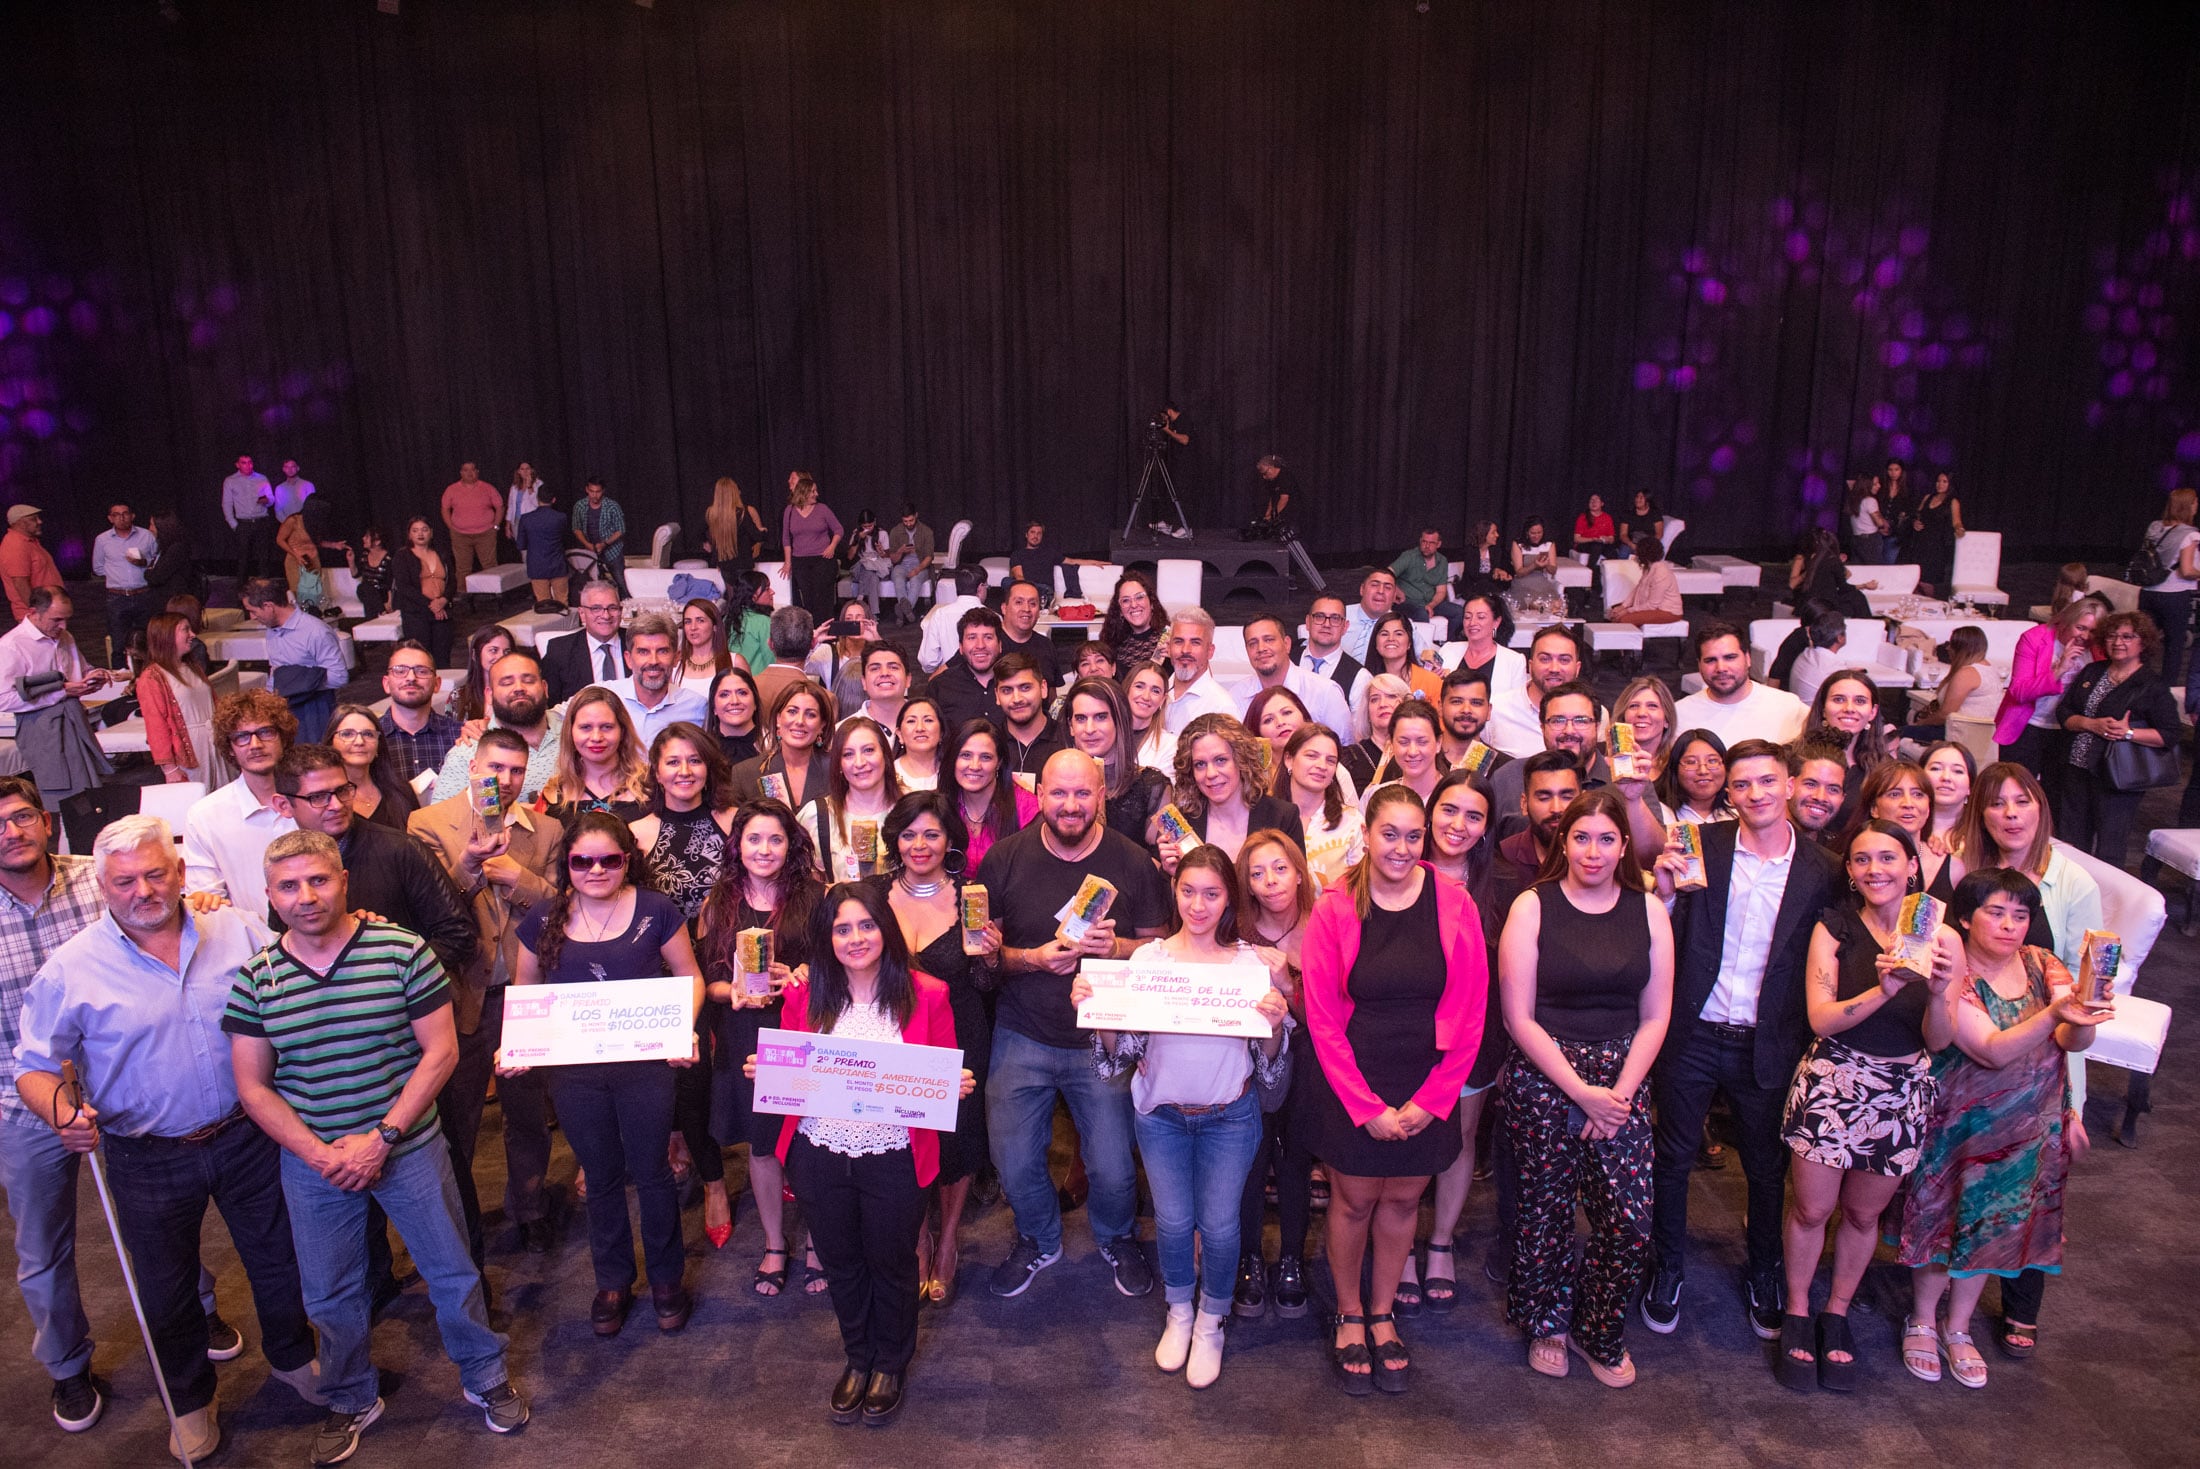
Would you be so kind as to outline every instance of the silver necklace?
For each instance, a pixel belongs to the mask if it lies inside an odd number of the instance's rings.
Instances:
[[[898,880],[904,891],[916,899],[926,899],[936,896],[945,885],[945,879],[936,879],[928,884],[922,884],[912,881],[905,872]]]

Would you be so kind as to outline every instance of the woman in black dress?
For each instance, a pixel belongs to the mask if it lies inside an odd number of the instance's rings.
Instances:
[[[729,667],[716,675],[710,686],[707,700],[710,716],[708,728],[730,767],[755,758],[759,752],[762,703],[755,679],[745,668]]]
[[[1905,555],[1920,567],[1919,585],[1921,591],[1946,596],[1951,584],[1956,541],[1964,534],[1960,503],[1952,489],[1950,476],[1944,471],[1936,476],[1932,490],[1912,507],[1908,518],[1909,534],[1904,543]]]
[[[1326,1163],[1332,1186],[1326,1238],[1338,1310],[1330,1354],[1339,1385],[1350,1395],[1405,1391],[1410,1361],[1394,1321],[1395,1290],[1414,1240],[1420,1197],[1432,1178],[1450,1166],[1462,1149],[1459,1128],[1447,1125],[1478,1053],[1489,977],[1480,921],[1467,890],[1420,861],[1428,822],[1419,797],[1400,783],[1374,792],[1367,810],[1367,855],[1317,901],[1302,946],[1304,1001],[1312,1050],[1324,1079],[1311,1108],[1314,1152]],[[1361,1273],[1372,1240],[1372,1285],[1363,1307]]]
[[[1506,1073],[1505,1125],[1519,1170],[1519,1198],[1507,1318],[1529,1334],[1529,1366],[1545,1376],[1566,1376],[1570,1351],[1582,1356],[1598,1381],[1614,1389],[1632,1385],[1636,1371],[1623,1342],[1628,1301],[1650,1266],[1653,1146],[1646,1079],[1665,1035],[1672,1002],[1673,948],[1669,915],[1650,896],[1631,838],[1626,806],[1616,790],[1606,787],[1582,792],[1565,811],[1537,881],[1514,901],[1499,944],[1503,1015],[1516,1051]],[[1588,1218],[1590,1237],[1577,1267],[1574,1223],[1577,1200]]]
[[[807,834],[784,803],[769,799],[747,802],[736,810],[725,840],[734,862],[703,904],[697,944],[711,1010],[717,1054],[728,1061],[714,1071],[709,1126],[712,1136],[728,1144],[750,1144],[749,1181],[767,1246],[751,1287],[758,1295],[778,1296],[786,1286],[788,1249],[785,1230],[784,1171],[776,1152],[784,1117],[753,1110],[753,1084],[744,1077],[741,1061],[756,1050],[758,1031],[781,1026],[781,993],[793,982],[792,971],[809,960],[809,917],[823,895]],[[766,994],[753,994],[738,966],[738,934],[748,928],[765,928],[772,934],[772,961]],[[823,1291],[825,1278],[812,1253],[806,1270],[805,1291]]]
[[[1945,903],[1953,900],[1955,886],[1965,874],[1966,866],[1961,856],[1948,850],[1945,842],[1927,835],[1933,812],[1929,780],[1922,768],[1912,762],[1890,758],[1876,767],[1862,780],[1846,832],[1851,835],[1873,819],[1889,821],[1905,830],[1917,850],[1923,891]]]
[[[723,871],[733,815],[729,764],[701,728],[683,721],[668,725],[656,738],[650,752],[651,811],[631,825],[652,885],[678,905],[692,930]],[[704,1196],[705,1232],[714,1248],[723,1248],[731,1236],[732,1218],[725,1182],[723,1150],[708,1126],[715,1064],[711,1039],[718,1004],[707,998],[696,1019],[698,1064],[679,1074],[675,1097],[675,1122],[688,1159],[675,1165],[675,1180],[685,1191],[690,1177],[701,1181]]]
[[[989,922],[968,951],[961,923],[961,877],[967,838],[953,799],[934,790],[902,796],[883,820],[882,844],[891,877],[887,900],[902,928],[914,968],[947,984],[956,1038],[977,1084],[959,1105],[955,1131],[940,1134],[936,1229],[929,1214],[918,1241],[920,1293],[934,1305],[952,1299],[959,1265],[959,1228],[973,1178],[988,1159],[984,1088],[989,1065],[991,1037],[984,992],[993,982],[992,956],[998,953],[1002,935],[997,921]]]

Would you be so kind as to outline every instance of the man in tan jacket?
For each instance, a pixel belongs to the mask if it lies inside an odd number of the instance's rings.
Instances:
[[[439,859],[468,900],[480,935],[476,956],[463,973],[451,976],[461,1057],[438,1099],[438,1110],[451,1150],[474,1257],[480,1264],[485,1242],[471,1164],[496,1052],[501,1046],[505,989],[514,973],[518,925],[532,907],[553,898],[564,833],[561,823],[519,804],[530,755],[525,741],[508,729],[486,730],[472,752],[466,791],[411,813],[407,829]],[[500,1082],[508,1179],[506,1213],[529,1252],[547,1253],[553,1240],[544,1187],[550,1152],[545,1086],[538,1072]],[[495,814],[483,815],[489,783],[495,783]]]

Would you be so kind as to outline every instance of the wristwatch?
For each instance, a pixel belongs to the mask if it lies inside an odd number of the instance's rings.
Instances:
[[[402,1130],[385,1122],[377,1124],[375,1131],[386,1146],[394,1148],[404,1135]]]

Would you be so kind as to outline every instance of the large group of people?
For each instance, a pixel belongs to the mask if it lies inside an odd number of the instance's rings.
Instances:
[[[0,1156],[26,1301],[62,1428],[89,1429],[103,1412],[72,1253],[76,1159],[104,1143],[151,1327],[178,1419],[172,1450],[199,1460],[220,1444],[210,1363],[236,1351],[199,1260],[200,1217],[218,1205],[245,1262],[269,1366],[326,1417],[311,1461],[342,1462],[381,1414],[367,1326],[391,1293],[390,1223],[419,1267],[464,1394],[498,1434],[530,1418],[490,1319],[476,1145],[492,1077],[502,1106],[506,1220],[524,1250],[554,1250],[551,1116],[578,1159],[593,1279],[591,1330],[620,1334],[644,1277],[658,1330],[683,1331],[695,1306],[680,1217],[691,1188],[714,1249],[733,1237],[726,1154],[742,1147],[764,1243],[746,1290],[830,1297],[847,1359],[826,1405],[833,1422],[890,1422],[907,1396],[921,1302],[949,1303],[963,1283],[959,1233],[976,1186],[997,1187],[1015,1236],[983,1287],[1012,1299],[1064,1256],[1064,1205],[1080,1202],[1116,1291],[1164,1297],[1154,1363],[1200,1389],[1222,1376],[1230,1318],[1308,1312],[1316,1205],[1333,1289],[1326,1369],[1345,1394],[1407,1392],[1414,1358],[1400,1322],[1462,1301],[1455,1234],[1475,1177],[1496,1174],[1501,1236],[1488,1267],[1533,1372],[1633,1384],[1628,1323],[1674,1332],[1688,1279],[1688,1188],[1717,1102],[1747,1182],[1743,1301],[1783,1384],[1849,1391],[1871,1374],[1848,1309],[1886,1228],[1916,1284],[1897,1359],[1916,1378],[1987,1382],[1972,1330],[1986,1280],[2002,1281],[1996,1339],[2011,1357],[2035,1350],[2046,1277],[2061,1268],[2063,1179],[2088,1144],[2063,1063],[2113,1011],[2073,986],[2101,896],[2058,841],[2119,862],[2136,804],[2112,753],[2176,742],[2154,620],[2075,597],[2022,640],[2006,684],[1968,653],[1930,717],[1991,703],[2002,759],[1983,768],[1929,719],[1890,724],[1871,676],[1814,639],[1784,689],[1755,678],[1744,634],[1716,621],[1695,630],[1696,692],[1636,677],[1609,706],[1590,687],[1584,634],[1558,621],[1507,647],[1519,587],[1551,568],[1540,522],[1504,557],[1486,525],[1456,584],[1435,531],[1345,597],[1317,595],[1300,627],[1265,611],[1245,625],[1246,678],[1215,675],[1215,619],[1125,572],[1092,640],[1070,656],[1040,629],[1042,526],[994,608],[965,575],[927,617],[918,656],[878,633],[879,599],[932,570],[938,549],[911,506],[893,529],[857,522],[855,599],[833,601],[834,561],[849,534],[799,475],[783,525],[800,606],[777,608],[749,560],[763,525],[727,480],[708,521],[730,588],[667,617],[621,601],[618,510],[595,483],[572,512],[579,629],[536,653],[493,625],[467,640],[461,686],[438,695],[464,572],[557,505],[527,467],[504,495],[468,467],[389,559],[407,630],[382,675],[386,712],[337,701],[346,675],[332,632],[272,573],[244,585],[277,666],[273,686],[213,697],[190,619],[143,594],[163,547],[118,506],[102,564],[146,646],[137,689],[164,777],[209,785],[176,832],[150,816],[111,822],[84,858],[54,854],[46,773],[0,782]],[[785,1115],[758,1105],[754,1055],[765,1027],[962,1049],[964,1094],[951,1130]],[[502,1053],[512,986],[691,976],[694,1047],[669,1061],[524,1068]],[[1264,989],[1254,1038],[1084,1029],[1087,958],[1243,966]],[[0,705],[28,724],[99,682],[69,637],[67,593],[34,579],[0,648]],[[1616,519],[1597,502],[1574,525],[1576,551],[1658,564],[1663,518],[1644,495]],[[266,486],[242,459],[225,492],[247,570],[264,571],[261,522],[311,505],[312,487]],[[1060,917],[1094,877],[1114,890],[1104,917],[1067,928]],[[1076,1138],[1074,1189],[1049,1172],[1059,1107]],[[1901,927],[1909,894],[1939,898],[1946,921],[1921,936]],[[743,973],[742,935],[771,934],[769,974]],[[1139,1177],[1153,1197],[1154,1256],[1138,1238]],[[989,895],[984,926],[964,927],[965,885]]]

